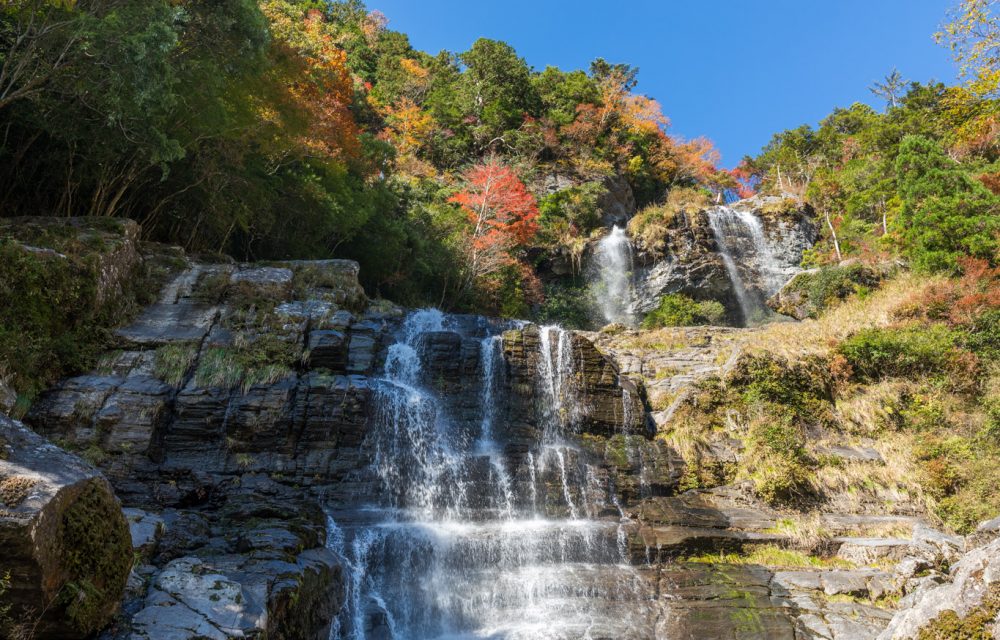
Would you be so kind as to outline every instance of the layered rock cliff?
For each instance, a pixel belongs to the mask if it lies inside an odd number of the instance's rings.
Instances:
[[[34,430],[95,464],[106,476],[22,429],[0,458],[9,521],[0,533],[29,540],[21,511],[36,503],[32,477],[46,477],[43,449],[95,490],[97,514],[107,510],[95,566],[118,568],[99,580],[75,576],[71,584],[96,584],[103,599],[86,594],[88,631],[104,626],[132,565],[120,616],[104,633],[105,638],[328,638],[331,623],[365,629],[365,637],[402,637],[392,630],[404,612],[425,624],[441,611],[400,612],[400,602],[381,602],[354,582],[370,566],[381,580],[414,579],[417,591],[396,591],[420,603],[428,579],[442,609],[504,620],[523,610],[521,588],[506,583],[530,565],[546,577],[534,593],[554,619],[585,610],[598,637],[861,639],[911,637],[929,625],[967,626],[995,615],[989,526],[968,541],[942,531],[909,484],[888,480],[897,453],[877,440],[844,429],[850,409],[830,396],[828,376],[801,353],[788,361],[759,355],[776,330],[697,328],[641,332],[617,329],[587,334],[468,316],[415,324],[414,314],[364,297],[353,262],[335,261],[253,265],[186,263],[151,307],[117,333],[118,348],[105,356],[95,371],[65,380],[39,397],[24,419]],[[26,578],[40,563],[24,541],[7,602],[25,603],[50,586]],[[417,504],[440,519],[373,521],[372,503],[393,514]],[[773,402],[766,416],[746,412],[747,389]],[[822,476],[796,485],[797,463],[824,471]],[[129,550],[112,489],[123,501],[132,540]],[[58,505],[77,480],[67,479],[46,500]],[[762,437],[787,443],[788,457],[761,446]],[[508,599],[480,602],[484,585]],[[52,608],[56,626],[78,619]],[[47,637],[81,637],[62,627]]]

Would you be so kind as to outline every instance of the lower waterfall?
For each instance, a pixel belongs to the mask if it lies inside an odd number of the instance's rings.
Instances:
[[[632,565],[627,542],[630,518],[619,508],[615,488],[589,465],[574,436],[583,399],[576,397],[571,334],[557,327],[540,327],[536,397],[540,436],[528,451],[514,451],[498,436],[505,409],[503,343],[497,328],[477,326],[432,309],[408,314],[386,354],[384,372],[375,390],[379,409],[368,434],[375,454],[370,470],[377,490],[349,505],[335,505],[330,509],[328,546],[341,556],[349,573],[346,604],[330,635],[332,640],[402,640],[487,638],[508,640],[631,638],[654,638],[656,586],[642,566]],[[468,372],[466,383],[478,388],[470,404],[439,388],[427,360],[428,348],[457,334],[465,341],[479,340],[478,349],[461,350],[478,369]]]

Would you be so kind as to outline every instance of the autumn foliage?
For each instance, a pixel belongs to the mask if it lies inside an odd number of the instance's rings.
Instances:
[[[539,211],[535,198],[512,169],[494,157],[481,164],[475,165],[464,173],[464,188],[450,198],[450,202],[457,204],[462,208],[469,224],[465,246],[469,284],[480,278],[494,273],[517,262],[514,251],[530,242],[537,233]]]

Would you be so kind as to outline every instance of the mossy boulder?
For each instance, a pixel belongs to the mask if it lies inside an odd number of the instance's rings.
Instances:
[[[98,471],[78,458],[61,450],[17,422],[0,415],[0,440],[3,444],[3,453],[0,457],[0,547],[3,551],[2,574],[9,577],[9,586],[0,593],[0,611],[6,611],[6,619],[0,618],[0,632],[12,634],[19,629],[33,628],[33,638],[69,640],[87,637],[106,626],[118,608],[133,561],[131,541],[128,525],[110,485]]]

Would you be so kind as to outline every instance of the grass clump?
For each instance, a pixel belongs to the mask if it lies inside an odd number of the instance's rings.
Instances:
[[[190,343],[175,343],[161,346],[156,350],[154,362],[154,375],[168,384],[177,387],[182,384],[197,356],[198,352],[198,346]]]
[[[646,315],[642,322],[642,328],[647,329],[670,327],[706,325],[716,325],[721,323],[725,317],[725,309],[722,304],[716,301],[696,301],[682,294],[669,294],[662,297],[658,307]]]
[[[274,334],[262,334],[252,341],[241,341],[229,347],[219,347],[207,349],[200,358],[195,373],[195,383],[201,387],[217,387],[231,389],[239,387],[246,390],[255,385],[264,384],[272,384],[289,374],[295,365],[301,358],[301,352],[298,345],[287,341]]]
[[[824,569],[837,568],[854,568],[853,564],[848,561],[837,558],[826,558],[807,554],[801,551],[785,548],[775,545],[766,544],[764,545],[753,545],[738,553],[728,552],[708,553],[686,558],[687,562],[714,564],[747,565],[758,565],[776,568],[794,569],[799,568],[820,568]]]

